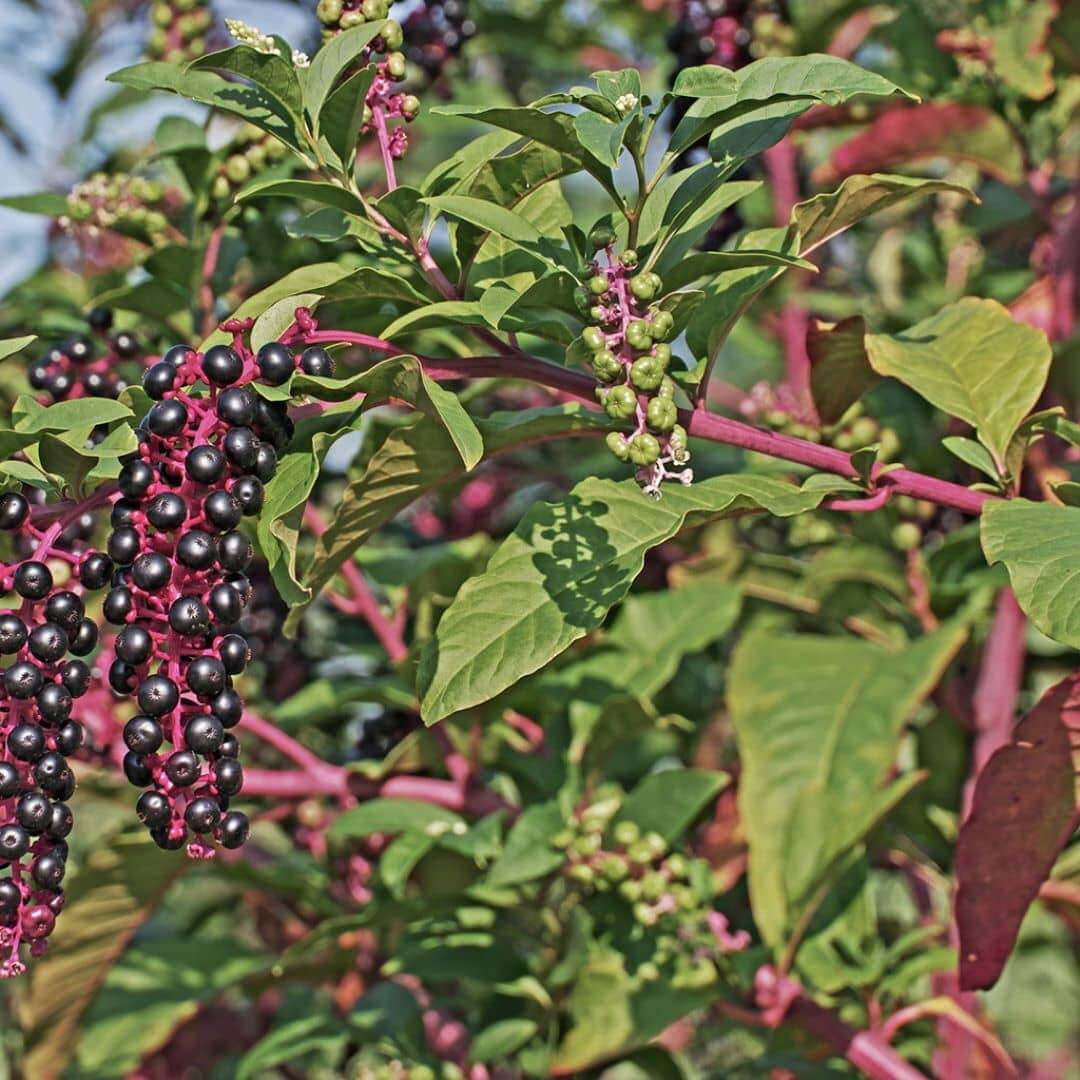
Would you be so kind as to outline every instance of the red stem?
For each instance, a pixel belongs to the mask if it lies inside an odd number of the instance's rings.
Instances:
[[[390,144],[385,115],[381,106],[375,105],[372,109],[373,125],[376,132],[385,173],[388,192],[394,190],[398,187],[393,156],[390,149]]]
[[[385,616],[358,567],[348,558],[339,569],[349,588],[353,600],[354,612],[366,621],[384,649],[393,664],[398,665],[408,657],[409,650],[402,637],[399,625]],[[320,537],[328,527],[313,504],[308,503],[304,512],[304,520],[315,535]]]

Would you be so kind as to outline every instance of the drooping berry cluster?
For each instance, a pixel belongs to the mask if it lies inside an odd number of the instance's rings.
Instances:
[[[157,247],[162,246],[176,235],[169,221],[184,203],[180,194],[154,180],[123,173],[96,173],[74,187],[67,198],[67,211],[57,219],[57,226],[74,241],[84,262],[94,271],[121,268],[132,263],[138,243],[145,242]]]
[[[92,673],[84,659],[98,644],[98,625],[87,617],[78,588],[102,588],[113,570],[110,560],[101,553],[72,551],[81,529],[70,530],[61,520],[42,530],[33,524],[29,501],[16,491],[0,496],[0,530],[12,536],[13,561],[3,563],[0,592],[17,599],[17,606],[0,611],[0,656],[4,663],[0,694],[0,867],[7,871],[0,881],[0,978],[25,971],[19,952],[21,943],[29,941],[31,955],[41,955],[64,903],[63,882],[73,817],[67,802],[77,785],[67,759],[82,745],[84,729],[72,716],[74,701],[87,693]],[[66,562],[77,575],[73,588],[57,587],[51,566]],[[20,557],[28,549],[32,557]]]
[[[693,860],[679,852],[672,852],[661,834],[642,831],[634,821],[616,819],[620,800],[602,798],[579,811],[564,830],[555,836],[552,844],[567,854],[561,872],[570,884],[572,900],[588,903],[598,894],[611,895],[627,905],[653,951],[642,950],[632,977],[638,985],[659,979],[663,970],[669,971],[673,984],[686,987],[707,985],[715,981],[724,956],[745,949],[751,940],[745,931],[729,931],[726,917],[712,909],[712,887],[707,874],[694,874]],[[599,919],[612,918],[615,909],[593,908]]]
[[[42,392],[45,401],[50,402],[83,397],[99,397],[116,398],[128,386],[128,375],[134,375],[141,365],[142,348],[135,335],[127,331],[112,332],[113,312],[106,308],[96,308],[87,315],[89,334],[74,334],[50,348],[27,370],[31,387]],[[103,342],[104,350],[100,353],[95,349],[94,336]]]
[[[286,145],[254,125],[244,123],[230,142],[224,158],[212,183],[211,192],[214,199],[229,202],[237,191],[270,165],[280,162],[288,153]]]
[[[399,160],[407,150],[408,140],[404,127],[399,124],[392,127],[387,122],[396,118],[410,123],[420,111],[420,101],[415,95],[402,92],[397,86],[406,79],[407,67],[406,54],[400,51],[404,42],[403,28],[395,21],[389,20],[381,33],[363,53],[360,63],[367,64],[377,56],[375,77],[365,99],[360,134],[365,135],[375,132],[387,145],[390,156]],[[390,0],[319,0],[316,13],[323,26],[324,40],[328,40],[338,32],[373,21],[386,19],[390,6]]]
[[[475,22],[468,17],[466,0],[427,0],[406,16],[403,22],[406,57],[423,71],[429,82],[441,87],[446,67],[461,51],[465,44],[476,32]]]
[[[240,721],[244,705],[232,682],[249,662],[250,650],[244,637],[235,631],[253,590],[246,574],[255,552],[239,525],[262,509],[265,483],[275,475],[278,453],[290,439],[292,428],[285,404],[269,402],[248,385],[257,378],[278,386],[290,378],[298,363],[288,347],[272,341],[254,357],[241,339],[252,323],[240,320],[224,324],[234,344],[214,346],[201,355],[186,346],[174,347],[144,375],[143,387],[155,403],[140,426],[140,449],[123,467],[119,480],[120,498],[113,504],[108,552],[119,568],[103,608],[106,620],[120,627],[108,679],[115,693],[135,696],[139,711],[124,727],[124,772],[133,785],[145,788],[136,812],[160,847],[178,849],[195,834],[187,849],[193,857],[212,857],[212,839],[231,849],[242,845],[248,833],[248,818],[228,806],[243,784],[238,742],[231,731]],[[333,367],[324,349],[308,349],[299,360],[307,372],[328,375]],[[200,396],[194,384],[205,383],[210,392]]]
[[[211,5],[203,0],[152,0],[150,7],[151,30],[147,42],[147,55],[149,59],[176,63],[192,61],[208,52],[208,40],[214,25],[214,15]]]
[[[591,368],[603,386],[597,388],[597,395],[611,419],[634,424],[630,433],[612,432],[606,442],[617,459],[637,465],[637,479],[647,494],[658,496],[663,479],[675,477],[685,484],[692,483],[686,432],[678,422],[674,382],[666,373],[673,353],[666,341],[673,329],[672,314],[649,302],[663,289],[661,278],[652,271],[633,273],[639,261],[636,252],[629,250],[617,256],[609,245],[606,250],[606,267],[595,261],[587,285],[578,289],[577,304],[594,322],[582,331],[582,341],[592,353]]]

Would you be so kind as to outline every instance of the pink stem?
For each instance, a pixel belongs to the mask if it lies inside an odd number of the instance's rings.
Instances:
[[[397,189],[397,182],[393,156],[390,147],[389,133],[387,127],[385,115],[381,106],[375,105],[372,109],[373,126],[376,132],[382,158],[385,173],[388,192]]]
[[[891,497],[892,490],[888,483],[883,483],[876,492],[865,498],[848,500],[842,499],[827,500],[824,504],[824,508],[833,511],[860,513],[861,512],[872,512],[885,506]]]
[[[398,625],[385,616],[357,566],[349,559],[342,564],[340,570],[350,590],[354,602],[355,612],[365,620],[394,664],[401,664],[408,656],[409,650],[401,635]],[[326,524],[313,504],[308,503],[304,512],[304,520],[315,535],[320,537],[326,530]]]

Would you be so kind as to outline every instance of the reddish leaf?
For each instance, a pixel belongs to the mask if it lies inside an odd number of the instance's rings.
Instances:
[[[960,831],[956,852],[957,895],[956,916],[960,942],[960,987],[965,990],[986,989],[996,981],[1014,945],[1023,917],[1074,828],[1077,803],[1075,773],[1070,744],[1070,732],[1080,733],[1080,675],[1079,671],[1049,690],[1017,727],[1011,743],[993,754],[977,779],[971,812]]]
[[[814,179],[822,183],[832,183],[851,174],[884,172],[928,158],[943,157],[951,160],[973,162],[984,172],[1007,183],[1018,182],[1023,175],[1023,163],[1020,149],[1004,121],[990,110],[981,107],[956,104],[925,104],[917,106],[893,108],[878,114],[865,129],[835,150],[829,163],[817,171]]]
[[[806,346],[812,367],[811,382],[812,396],[820,418],[826,423],[835,423],[865,393],[879,380],[870,365],[865,348],[866,325],[862,317],[854,316],[832,325],[813,319],[807,331]]]

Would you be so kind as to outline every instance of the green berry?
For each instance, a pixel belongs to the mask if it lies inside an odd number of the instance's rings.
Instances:
[[[663,433],[673,430],[677,422],[677,410],[673,402],[668,399],[660,398],[655,398],[649,402],[646,413],[647,423],[652,430]]]
[[[243,155],[236,154],[229,157],[225,164],[225,174],[232,183],[240,184],[248,180],[251,174],[251,168],[249,162]]]
[[[665,371],[669,365],[672,357],[672,352],[670,346],[663,344],[656,344],[652,350],[652,355]]]
[[[623,374],[623,369],[614,353],[609,350],[603,349],[594,354],[592,362],[593,371],[599,379],[607,383],[615,382]]]
[[[674,381],[669,377],[665,376],[662,381],[660,386],[657,392],[657,396],[669,400],[673,400],[675,395],[676,385]]]
[[[609,283],[606,275],[601,274],[597,274],[590,278],[588,285],[589,290],[596,296],[602,296],[609,290]]]
[[[641,433],[633,437],[630,441],[630,460],[637,466],[649,466],[655,463],[659,457],[661,449],[659,443],[655,437],[647,433]]]
[[[657,917],[649,905],[642,902],[634,904],[633,911],[634,917],[637,922],[644,926],[651,926],[655,924]]]
[[[342,0],[319,0],[316,11],[318,19],[325,25],[330,26],[337,25],[342,16],[343,10],[343,4]]]
[[[653,286],[654,292],[657,293],[661,292],[663,288],[663,282],[661,277],[655,272],[650,272],[644,276],[646,276]]]
[[[595,322],[603,322],[608,321],[608,312],[602,305],[593,305],[588,310],[589,317]]]
[[[864,416],[853,423],[850,429],[850,435],[858,446],[864,446],[874,443],[879,435],[879,425],[873,418]]]
[[[628,820],[617,822],[613,829],[613,837],[616,843],[626,848],[637,841],[640,837],[640,831],[636,823]]]
[[[640,899],[641,893],[641,886],[638,880],[631,879],[625,880],[618,885],[618,891],[621,896],[629,902],[633,903]]]
[[[145,221],[145,227],[147,232],[151,235],[163,233],[168,227],[168,222],[164,214],[156,211],[152,211],[147,214]]]
[[[639,257],[637,251],[633,249],[628,249],[622,253],[620,260],[623,266],[629,269],[636,267],[639,261]]]
[[[592,228],[589,235],[589,241],[594,249],[604,248],[615,242],[615,234],[611,226],[605,223],[599,223]]]
[[[676,424],[669,436],[669,445],[672,450],[685,450],[688,444],[688,435],[685,429],[680,425]]]
[[[567,872],[571,878],[584,884],[591,884],[595,879],[595,872],[589,865],[582,863],[578,863],[570,866]]]
[[[387,6],[384,0],[362,0],[361,9],[365,18],[370,21],[375,21],[385,18],[387,11]]]
[[[603,861],[601,865],[601,871],[605,878],[610,882],[617,883],[625,879],[628,873],[628,868],[624,860],[615,855],[609,855]]]
[[[631,279],[630,284],[630,291],[636,299],[643,301],[651,300],[656,294],[656,289],[649,274],[640,274]]]
[[[648,392],[657,389],[664,377],[662,367],[651,357],[643,357],[633,362],[630,371],[630,380],[637,389]]]
[[[674,320],[672,315],[667,310],[657,310],[653,313],[651,321],[653,339],[660,341],[665,340],[670,334],[674,327]]]
[[[591,297],[589,291],[583,286],[579,286],[574,289],[573,298],[575,306],[580,312],[584,313],[589,311],[591,303]]]
[[[402,96],[401,105],[402,112],[406,119],[411,119],[418,115],[421,108],[421,100],[415,95],[410,94]]]
[[[247,148],[244,154],[250,165],[253,172],[259,171],[266,164],[266,148],[261,144],[253,144]]]
[[[575,833],[569,829],[564,829],[557,833],[551,838],[551,845],[559,849],[566,849],[575,841]]]
[[[605,410],[613,419],[622,420],[629,420],[636,414],[637,404],[637,396],[630,387],[624,385],[614,387],[607,393],[604,403]],[[631,456],[633,459],[633,450],[631,445]]]
[[[655,832],[650,832],[645,835],[643,839],[652,851],[655,858],[664,855],[668,849],[668,844],[660,834]]]
[[[922,541],[922,530],[913,522],[901,522],[893,528],[891,536],[894,546],[901,551],[907,552],[918,548]]]
[[[355,10],[345,11],[341,16],[338,24],[342,30],[348,29],[365,24],[366,20],[361,10],[357,9]]]
[[[231,192],[231,186],[226,176],[222,174],[218,174],[214,179],[211,189],[212,197],[218,200],[223,200],[228,198]]]
[[[174,17],[172,10],[168,5],[163,4],[154,6],[151,17],[153,22],[159,26],[163,27],[167,27],[171,25]]]
[[[390,20],[382,32],[381,36],[387,49],[392,50],[397,50],[401,48],[404,40],[403,30],[400,24],[394,20]]]
[[[596,326],[588,326],[582,332],[582,339],[587,348],[593,352],[606,348],[606,339],[601,329]]]
[[[645,352],[650,350],[652,344],[651,339],[646,332],[640,330],[637,323],[631,323],[627,328],[625,334],[625,340],[636,352]]]
[[[395,51],[389,54],[386,61],[386,66],[387,72],[392,79],[396,80],[400,80],[404,78],[406,73],[406,59],[403,53]]]
[[[647,873],[641,880],[642,892],[643,899],[654,902],[660,898],[665,892],[667,883],[662,875],[656,872]]]

